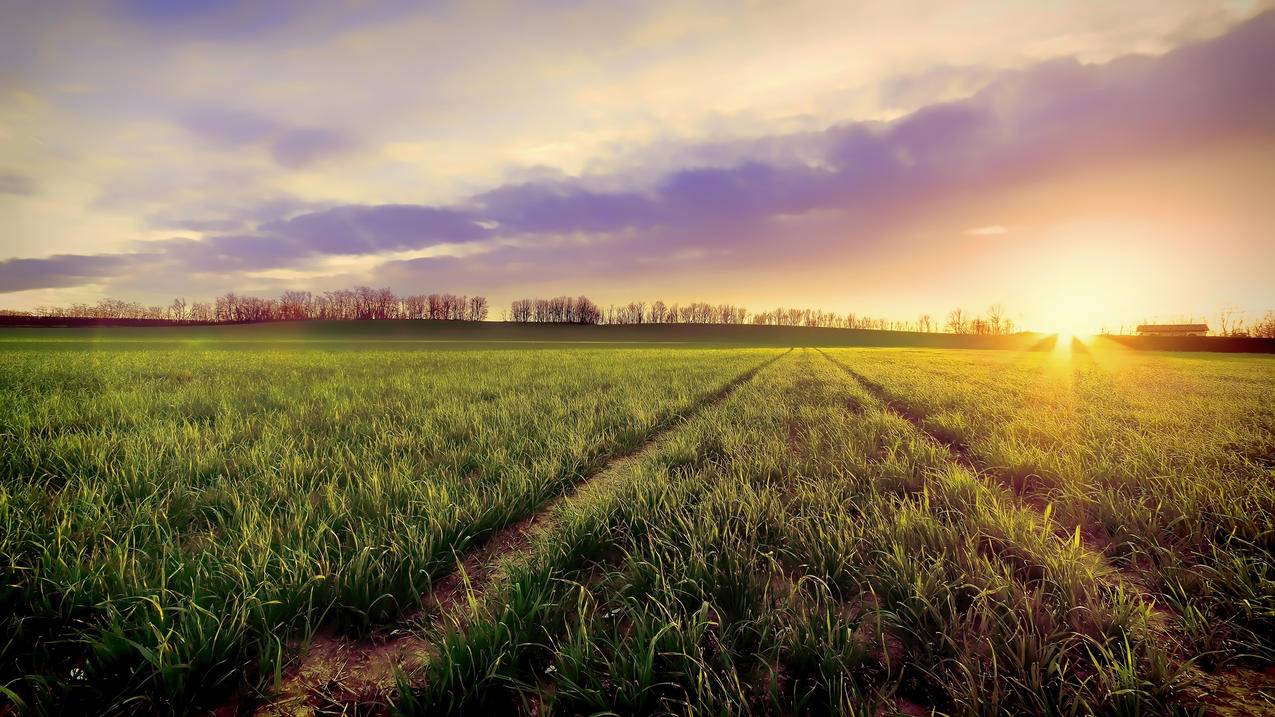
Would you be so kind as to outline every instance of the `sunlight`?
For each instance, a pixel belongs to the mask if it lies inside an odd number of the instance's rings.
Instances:
[[[1034,307],[1030,317],[1031,324],[1042,332],[1058,334],[1060,344],[1070,345],[1070,338],[1091,336],[1127,321],[1139,310],[1135,298],[1142,293],[1145,277],[1130,269],[1146,261],[1120,242],[1120,234],[1112,226],[1099,222],[1066,226],[1050,236],[1054,243],[1038,258],[1042,269],[1033,279]]]
[[[1061,287],[1054,293],[1058,298],[1040,317],[1042,330],[1057,334],[1060,340],[1093,335],[1110,319],[1109,313],[1112,309],[1110,299],[1101,286],[1085,284],[1083,280],[1079,285]],[[1060,278],[1058,283],[1067,284],[1066,280]]]
[[[1057,335],[1060,344],[1066,342],[1068,346],[1073,338],[1078,338],[1084,341],[1100,332],[1103,327],[1111,324],[1113,320],[1113,312],[1117,311],[1110,299],[1100,287],[1075,287],[1065,292],[1065,299],[1056,302],[1040,315],[1040,329]]]

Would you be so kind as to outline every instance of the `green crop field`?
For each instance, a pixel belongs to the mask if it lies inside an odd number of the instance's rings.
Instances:
[[[238,344],[186,328],[99,334],[29,330],[0,335],[0,632],[0,696],[18,713],[419,714],[1275,714],[1275,359],[1267,356],[1141,352],[1109,346],[1091,352],[763,346],[416,343],[369,337],[276,341],[256,327]]]

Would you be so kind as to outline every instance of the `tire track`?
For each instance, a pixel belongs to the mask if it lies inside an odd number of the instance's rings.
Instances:
[[[1146,626],[1151,638],[1166,648],[1166,654],[1177,661],[1184,682],[1182,696],[1190,706],[1203,709],[1207,715],[1241,714],[1228,711],[1239,701],[1256,706],[1258,700],[1266,699],[1267,691],[1275,692],[1275,682],[1271,675],[1245,668],[1235,668],[1224,673],[1208,673],[1196,665],[1181,635],[1182,616],[1144,584],[1140,576],[1110,563],[1103,548],[1109,544],[1106,537],[1077,525],[1081,548],[1105,570],[1097,578],[1110,590],[1124,590],[1151,610]],[[990,478],[1013,493],[1023,505],[1032,508],[1044,522],[1049,520],[1044,513],[1048,504],[1040,496],[1029,493],[1025,484],[1012,480],[979,459],[966,443],[937,434],[924,425],[925,415],[891,395],[886,387],[816,349],[827,360],[860,385],[889,412],[907,422],[921,435],[933,443],[944,447],[952,461],[981,477]],[[1053,534],[1064,540],[1074,539],[1073,534],[1059,528]]]
[[[1024,480],[1017,480],[997,470],[979,458],[965,442],[948,437],[936,432],[925,425],[925,415],[892,395],[882,384],[863,375],[819,350],[823,357],[861,386],[890,413],[907,422],[916,431],[931,442],[943,447],[952,461],[980,477],[989,478],[1014,494],[1020,502],[1043,514],[1048,504],[1044,497],[1031,492]],[[1081,529],[1082,543],[1091,551],[1103,557],[1102,538],[1093,532]],[[1113,571],[1123,572],[1113,566],[1108,565]],[[1065,538],[1073,538],[1070,532]]]
[[[317,635],[296,666],[290,668],[277,695],[254,712],[258,715],[292,715],[330,708],[342,713],[387,711],[400,673],[412,675],[423,671],[434,651],[425,634],[448,618],[463,624],[462,614],[471,606],[479,604],[511,563],[524,554],[538,535],[549,530],[559,506],[624,475],[618,468],[652,450],[667,434],[698,413],[720,403],[762,371],[793,352],[791,348],[743,372],[712,393],[706,394],[653,428],[641,444],[606,458],[601,466],[540,505],[531,515],[479,538],[466,552],[457,555],[456,567],[440,577],[421,601],[421,609],[394,629],[362,639],[343,637],[330,628]]]
[[[929,441],[944,448],[951,460],[981,478],[988,479],[1010,491],[1022,505],[1029,507],[1044,520],[1048,502],[1041,496],[1030,492],[1025,482],[1012,479],[980,459],[966,443],[938,434],[925,425],[925,415],[892,395],[886,387],[820,351],[823,357],[860,385],[890,413],[905,421],[918,433]],[[1105,569],[1112,584],[1129,591],[1152,607],[1162,618],[1169,608],[1156,600],[1154,594],[1131,572],[1111,564],[1104,551],[1108,541],[1094,531],[1077,525],[1078,533],[1074,534],[1060,526],[1054,535],[1065,540],[1072,540],[1079,534],[1081,546]]]
[[[1050,503],[1042,496],[1031,492],[1025,482],[1015,480],[981,460],[967,444],[938,434],[925,425],[925,415],[893,396],[885,386],[867,377],[820,351],[827,360],[859,384],[889,412],[904,420],[929,441],[945,448],[951,460],[981,478],[989,479],[1011,492],[1022,505],[1030,508],[1044,520]],[[1053,534],[1064,540],[1079,539],[1081,547],[1104,569],[1106,582],[1129,592],[1152,608],[1156,618],[1152,627],[1168,636],[1171,632],[1167,620],[1180,621],[1180,616],[1156,597],[1137,575],[1110,562],[1104,550],[1110,545],[1109,539],[1096,530],[1077,524],[1075,534],[1060,524]]]

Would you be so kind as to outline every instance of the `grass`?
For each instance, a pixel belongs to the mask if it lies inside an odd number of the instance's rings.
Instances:
[[[453,564],[453,555],[500,526],[520,518],[597,466],[602,457],[631,450],[705,394],[775,353],[750,351],[681,353],[608,351],[464,353],[243,353],[180,351],[73,355],[35,353],[0,364],[0,392],[9,397],[0,413],[6,441],[0,467],[6,477],[0,497],[1,552],[5,557],[6,656],[23,672],[47,679],[37,688],[79,705],[143,694],[178,706],[239,680],[249,658],[260,676],[275,672],[287,637],[307,634],[327,618],[357,627],[392,619]]]
[[[1275,708],[1261,671],[1272,665],[1275,363],[1267,358],[1202,355],[836,348],[794,350],[684,347],[461,350],[295,347],[56,350],[26,341],[0,353],[3,488],[0,497],[5,686],[32,711],[184,712],[234,701],[244,710],[271,695],[316,631],[417,630],[432,652],[422,674],[403,674],[391,709],[410,714],[493,712],[663,714],[1186,714],[1233,705],[1246,714]],[[499,529],[545,509],[552,514],[486,588],[432,622],[405,618],[458,559]],[[390,709],[388,704],[345,704],[333,709]],[[607,479],[571,491],[605,468]]]
[[[1265,665],[1275,661],[1275,483],[1272,478],[1275,437],[1275,362],[1159,355],[1152,360],[1123,353],[1005,356],[974,365],[958,356],[913,353],[903,359],[870,353],[841,355],[894,399],[910,407],[927,429],[965,447],[995,474],[1032,502],[1049,504],[1061,524],[1079,526],[1113,564],[1136,575],[1161,600],[1185,615],[1184,633],[1191,651],[1205,661],[1248,660]]]
[[[475,623],[439,638],[442,654],[425,688],[407,704],[424,713],[539,703],[568,714],[606,708],[619,712],[752,711],[872,712],[911,703],[955,713],[1171,711],[1183,684],[1149,627],[1149,607],[1105,582],[1099,558],[1057,533],[1003,490],[954,464],[947,452],[883,407],[825,359],[809,353],[776,365],[724,404],[686,424],[667,454],[652,456],[608,502],[584,506],[575,524],[543,540],[537,557]],[[586,551],[572,538],[582,533],[591,539]]]

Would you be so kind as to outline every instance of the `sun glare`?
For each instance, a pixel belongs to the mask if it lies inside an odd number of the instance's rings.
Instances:
[[[1039,318],[1040,330],[1058,335],[1060,344],[1065,340],[1069,343],[1073,338],[1090,336],[1097,333],[1101,327],[1112,320],[1115,308],[1103,288],[1091,285],[1063,287],[1055,293],[1055,299]]]
[[[1058,335],[1059,346],[1070,346],[1074,337],[1083,341],[1109,327],[1117,326],[1137,313],[1136,297],[1145,290],[1144,277],[1130,268],[1142,266],[1145,260],[1121,240],[1124,235],[1134,231],[1121,224],[1096,221],[1067,225],[1049,236],[1051,244],[1038,258],[1039,266],[1047,268],[1031,277],[1033,293],[1025,318],[1035,330]]]

